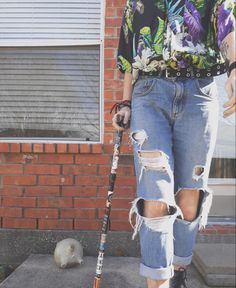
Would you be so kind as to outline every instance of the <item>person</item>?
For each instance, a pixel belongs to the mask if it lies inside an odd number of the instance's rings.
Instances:
[[[234,3],[230,0],[196,0],[128,0],[124,8],[117,57],[119,70],[124,73],[123,101],[116,103],[116,112],[111,122],[115,129],[124,131],[130,127],[130,136],[134,150],[134,160],[137,182],[137,195],[130,210],[130,221],[134,231],[133,238],[139,233],[141,252],[140,274],[146,278],[148,288],[168,287],[177,288],[187,287],[186,268],[191,262],[193,248],[198,230],[206,225],[212,198],[212,192],[207,185],[211,161],[216,140],[218,107],[219,109],[217,90],[213,77],[228,72],[226,88],[229,99],[225,104],[224,118],[236,112],[235,84],[236,80],[235,29]]]

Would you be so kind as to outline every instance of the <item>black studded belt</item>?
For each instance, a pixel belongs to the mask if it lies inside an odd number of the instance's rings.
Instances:
[[[166,78],[202,78],[216,76],[220,75],[226,72],[227,71],[226,66],[225,64],[217,64],[208,69],[198,69],[190,67],[188,68],[184,68],[179,70],[171,69],[173,68],[168,68],[163,70],[151,72],[146,72],[141,70],[139,71],[139,75],[146,76],[156,76]]]

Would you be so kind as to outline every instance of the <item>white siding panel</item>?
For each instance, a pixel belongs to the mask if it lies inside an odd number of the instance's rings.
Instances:
[[[15,45],[15,41],[25,41],[26,45],[30,45],[30,41],[36,45],[35,41],[40,41],[46,43],[48,39],[50,45],[52,40],[56,41],[67,41],[71,40],[76,41],[81,41],[81,45],[86,41],[95,41],[99,42],[101,38],[101,10],[102,0],[76,0],[72,1],[60,0],[51,0],[47,1],[37,0],[32,1],[28,0],[15,1],[11,0],[0,0],[0,45]]]
[[[99,141],[100,129],[100,51],[99,46],[85,47],[76,47],[15,48],[0,48],[0,139],[5,137],[32,138],[36,137],[55,138],[71,138],[82,141]]]

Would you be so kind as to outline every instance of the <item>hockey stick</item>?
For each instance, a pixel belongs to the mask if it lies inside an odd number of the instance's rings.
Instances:
[[[116,134],[112,163],[111,172],[109,176],[109,185],[106,203],[103,221],[101,235],[99,249],[97,261],[96,274],[94,280],[93,288],[100,288],[100,284],[103,265],[105,246],[107,235],[109,228],[110,213],[111,211],[112,199],[114,188],[116,177],[116,173],[118,165],[120,150],[120,148],[122,140],[122,136],[123,132],[121,131],[117,131]]]

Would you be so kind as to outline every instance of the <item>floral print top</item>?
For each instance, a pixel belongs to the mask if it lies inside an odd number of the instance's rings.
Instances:
[[[133,74],[134,81],[138,78],[139,70],[150,72],[156,71],[170,67],[174,69],[178,69],[192,67],[199,69],[206,69],[216,64],[224,62],[219,50],[222,40],[231,32],[235,30],[235,5],[233,0],[171,0],[127,0],[123,16],[118,51],[118,67],[121,72],[128,72]]]

